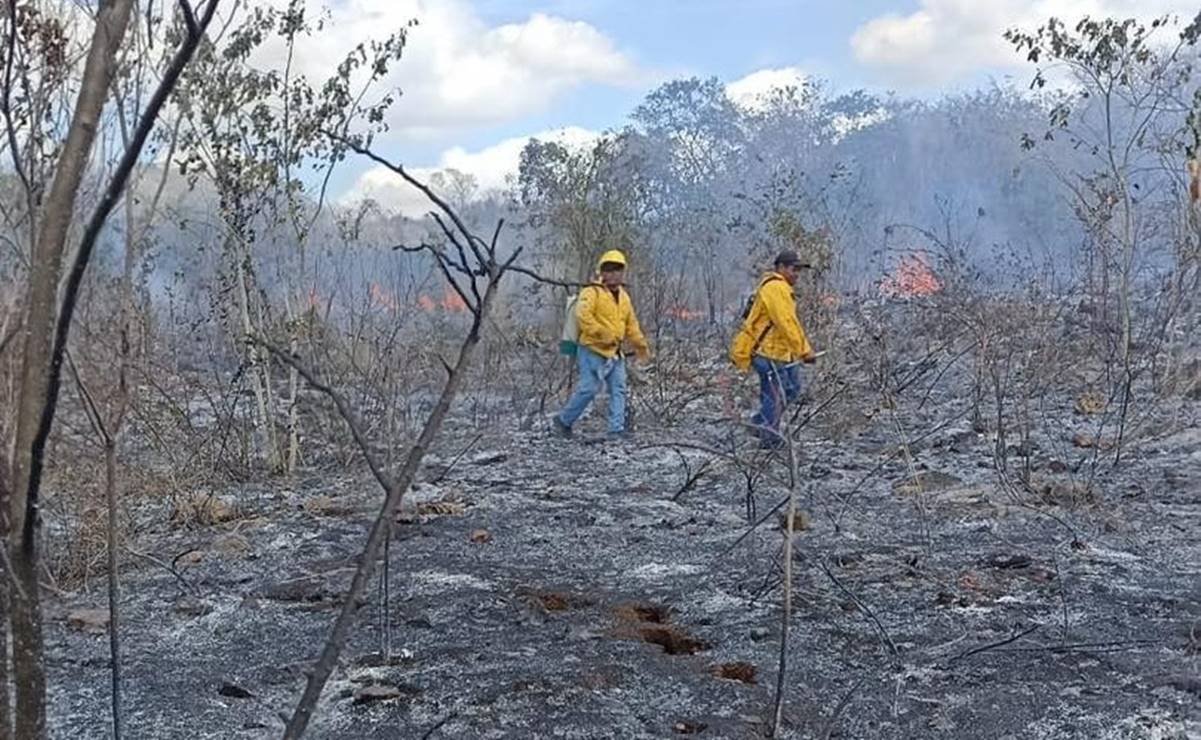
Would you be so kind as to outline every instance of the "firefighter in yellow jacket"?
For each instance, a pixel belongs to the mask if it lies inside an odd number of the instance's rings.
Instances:
[[[776,257],[773,270],[761,279],[749,310],[731,346],[730,357],[734,364],[743,372],[753,367],[759,377],[761,408],[751,420],[759,429],[761,448],[779,447],[783,442],[779,434],[780,420],[785,406],[800,394],[799,362],[813,362],[815,355],[797,315],[794,287],[803,264],[795,252],[785,250]]]
[[[629,296],[623,285],[627,261],[622,251],[610,250],[600,257],[598,279],[581,290],[576,307],[576,316],[579,327],[578,355],[579,379],[575,393],[566,406],[553,420],[555,429],[561,436],[570,436],[574,424],[585,411],[603,386],[607,387],[609,398],[608,432],[613,437],[625,436],[627,382],[624,347],[627,342],[635,349],[639,358],[644,360],[649,357],[649,347],[639,325]]]

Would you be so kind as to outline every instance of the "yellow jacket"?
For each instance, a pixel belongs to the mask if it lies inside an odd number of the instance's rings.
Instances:
[[[793,288],[779,273],[772,272],[763,277],[758,287],[750,312],[733,340],[730,350],[730,357],[736,367],[745,371],[750,367],[752,356],[757,355],[773,361],[789,363],[803,359],[812,354],[813,350],[798,319]]]
[[[606,358],[617,356],[624,341],[629,340],[641,358],[649,357],[649,347],[640,327],[628,294],[624,288],[619,288],[617,296],[599,283],[594,283],[581,290],[576,308],[576,314],[579,326],[579,344]]]

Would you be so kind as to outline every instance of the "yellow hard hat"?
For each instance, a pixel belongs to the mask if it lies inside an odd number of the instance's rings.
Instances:
[[[628,264],[624,253],[619,250],[609,250],[602,255],[599,260],[598,265],[602,265],[608,263],[613,263],[618,264],[624,267]]]

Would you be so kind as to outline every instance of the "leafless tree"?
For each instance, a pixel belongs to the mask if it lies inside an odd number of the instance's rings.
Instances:
[[[385,497],[373,523],[358,566],[320,658],[312,670],[299,703],[288,722],[284,738],[301,738],[309,725],[326,681],[334,670],[353,623],[359,601],[365,593],[405,492],[410,486],[428,449],[438,434],[453,401],[459,393],[504,276],[510,271],[521,252],[518,248],[505,260],[498,254],[498,241],[504,221],[498,222],[489,241],[471,231],[450,205],[401,167],[374,154],[361,143],[330,134],[355,151],[384,166],[424,193],[437,209],[429,214],[441,231],[445,241],[438,244],[427,243],[405,249],[431,254],[446,282],[472,314],[470,327],[460,346],[454,364],[443,363],[447,372],[441,394],[399,471],[394,472],[381,462],[366,436],[362,422],[340,392],[324,383],[301,359],[267,341],[261,341],[273,355],[297,370],[311,386],[330,397],[353,435]]]
[[[17,737],[39,738],[45,735],[45,667],[43,659],[38,574],[39,499],[46,445],[56,412],[66,345],[83,278],[101,230],[120,197],[161,110],[200,41],[216,9],[217,0],[209,0],[199,20],[186,0],[179,2],[186,21],[185,36],[142,115],[136,131],[105,188],[101,200],[86,225],[59,297],[65,250],[80,187],[116,66],[116,57],[130,20],[133,0],[115,0],[98,11],[77,103],[44,207],[28,275],[28,296],[25,309],[20,400],[16,431],[8,549],[14,577],[11,581],[12,668],[15,681],[16,710],[12,726]]]

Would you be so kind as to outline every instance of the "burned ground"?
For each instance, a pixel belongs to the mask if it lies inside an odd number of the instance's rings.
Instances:
[[[1201,734],[1201,498],[1201,443],[1196,404],[1177,407],[1115,467],[1072,439],[1087,423],[1068,396],[1058,401],[1046,432],[1030,440],[1030,485],[1019,490],[998,486],[994,437],[957,414],[957,393],[945,389],[852,424],[811,424],[800,433],[801,504],[784,732],[789,737],[1184,738]],[[482,435],[462,418],[451,424],[406,503],[390,544],[388,602],[373,592],[311,728],[312,737],[761,737],[769,719],[779,649],[781,518],[772,508],[784,494],[783,458],[753,451],[742,433],[721,422],[715,394],[701,394],[672,427],[644,424],[634,440],[562,439],[513,419]],[[138,537],[125,579],[125,675],[130,729],[137,737],[278,737],[328,632],[381,494],[368,478],[342,469],[314,470],[289,486],[236,487],[216,493],[232,509],[224,521],[171,526],[153,505],[139,515],[157,523]],[[107,733],[107,642],[70,615],[104,603],[100,591],[64,597],[52,606],[47,631],[54,737],[99,737]],[[749,495],[744,472],[769,470]],[[826,415],[853,413],[849,403]]]

